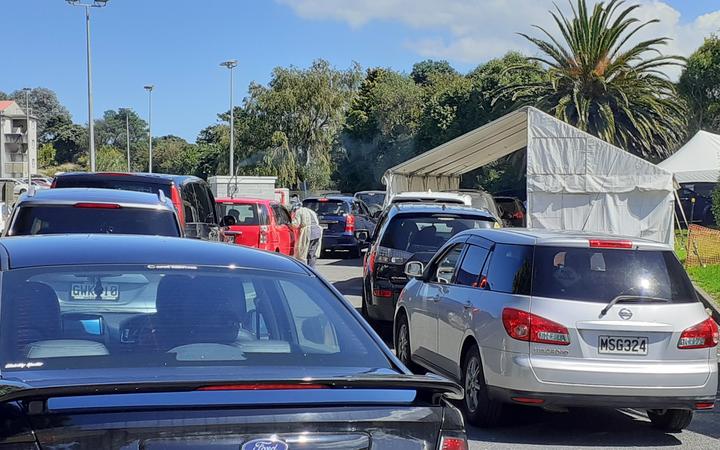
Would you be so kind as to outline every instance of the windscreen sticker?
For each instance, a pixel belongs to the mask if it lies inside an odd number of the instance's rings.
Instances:
[[[45,363],[41,361],[34,361],[32,362],[19,362],[7,363],[4,367],[4,369],[30,369],[42,367]]]

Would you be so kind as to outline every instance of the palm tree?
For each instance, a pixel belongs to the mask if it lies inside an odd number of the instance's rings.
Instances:
[[[682,65],[685,59],[677,56],[664,56],[657,48],[667,44],[669,38],[661,37],[642,41],[632,46],[628,43],[642,29],[658,20],[643,22],[630,16],[639,5],[622,8],[624,0],[597,3],[589,16],[586,0],[577,0],[577,9],[571,4],[574,18],[568,19],[557,7],[557,13],[550,11],[559,29],[561,38],[556,38],[542,27],[534,26],[546,36],[547,40],[520,34],[537,46],[545,56],[530,58],[547,66],[544,81],[512,85],[504,89],[499,95],[512,94],[514,99],[524,104],[532,104],[579,128],[642,157],[655,160],[667,157],[684,136],[686,125],[686,106],[676,94],[675,86],[661,70],[669,66]]]

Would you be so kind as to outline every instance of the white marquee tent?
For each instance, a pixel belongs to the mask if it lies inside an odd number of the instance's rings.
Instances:
[[[588,134],[536,109],[527,106],[387,170],[383,178],[389,198],[396,193],[407,191],[458,189],[461,175],[476,169],[518,150],[527,149],[527,187],[528,227],[591,231],[620,235],[642,237],[670,244],[673,242],[674,182],[672,173]]]
[[[718,135],[703,131],[699,131],[695,136],[676,152],[665,160],[658,164],[658,166],[675,174],[676,179],[678,183],[698,183],[703,182],[716,183],[720,177],[720,135]]]

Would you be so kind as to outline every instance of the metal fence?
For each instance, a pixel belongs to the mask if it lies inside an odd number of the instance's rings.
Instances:
[[[689,226],[688,230],[687,245],[686,249],[687,251],[686,265],[689,267],[694,266],[703,266],[720,264],[720,230],[713,229],[694,224]]]

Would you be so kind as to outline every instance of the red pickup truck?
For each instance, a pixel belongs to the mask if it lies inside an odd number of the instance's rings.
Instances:
[[[223,219],[221,223],[225,242],[233,243],[289,255],[293,254],[296,238],[296,232],[291,225],[291,217],[288,211],[276,201],[250,198],[223,198],[215,200],[218,206],[219,214]]]

